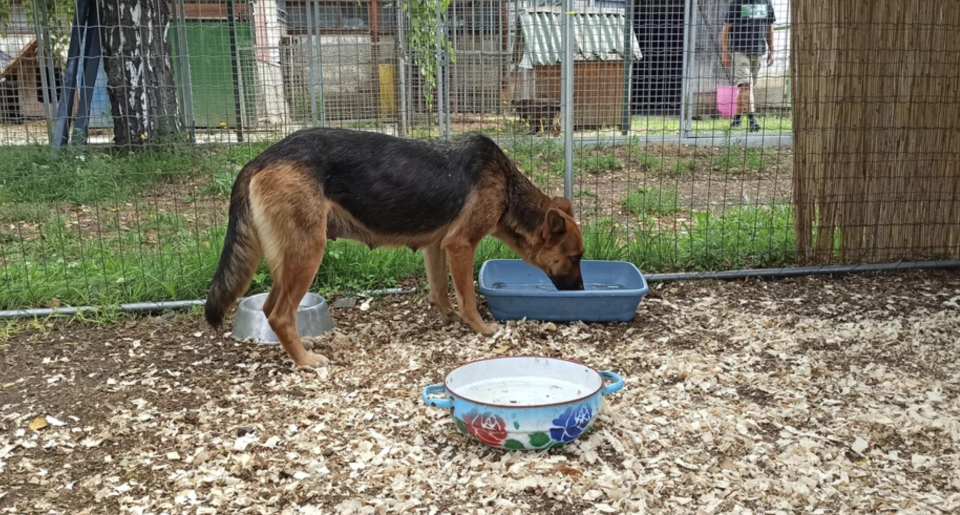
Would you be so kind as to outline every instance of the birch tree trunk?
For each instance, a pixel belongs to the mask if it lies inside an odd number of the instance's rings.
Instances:
[[[100,18],[104,68],[108,79],[108,91],[113,111],[115,145],[125,147],[137,147],[155,143],[180,130],[180,123],[169,36],[170,20],[167,3],[162,0],[97,0]]]

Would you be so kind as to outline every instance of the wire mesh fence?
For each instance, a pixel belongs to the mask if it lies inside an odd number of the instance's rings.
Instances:
[[[881,128],[896,132],[910,126],[905,117],[879,119],[872,125],[825,117],[840,104],[860,106],[861,111],[927,104],[931,117],[940,106],[960,106],[945,68],[957,59],[938,38],[959,39],[954,6],[934,1],[910,27],[853,10],[832,21],[784,0],[253,0],[245,3],[222,0],[45,0],[11,4],[3,19],[0,137],[0,308],[203,298],[223,241],[229,192],[240,168],[267,146],[296,131],[312,127],[338,127],[415,138],[446,138],[477,131],[494,138],[533,182],[548,194],[572,196],[590,258],[631,260],[646,272],[788,266],[808,262],[810,230],[848,232],[849,224],[820,222],[820,204],[837,213],[867,199],[893,213],[925,198],[897,196],[875,182],[868,193],[823,189],[826,179],[855,189],[892,148],[831,146]],[[316,287],[343,291],[421,280],[423,259],[408,250],[373,250],[338,240],[328,246]],[[943,141],[924,148],[924,162],[937,162],[938,208],[926,208],[924,223],[956,224],[957,185],[946,171],[956,160],[956,117],[929,126]],[[935,248],[915,242],[891,254],[875,245],[844,254],[838,235],[818,261],[827,262],[956,256],[956,239],[946,235]],[[890,89],[939,65],[940,96],[885,96],[862,89],[877,82],[882,62]],[[854,77],[850,51],[874,35],[919,32],[928,39],[888,39],[882,53],[861,52]],[[846,39],[828,39],[845,21],[860,20],[863,33]],[[484,241],[477,260],[511,254],[495,241]],[[859,175],[847,175],[855,166],[823,170],[827,156],[859,162]],[[255,290],[270,287],[265,268],[255,277]],[[794,134],[793,108],[808,114]],[[794,139],[804,138],[804,158],[794,157]],[[848,75],[846,90],[825,89]],[[890,1],[890,17],[908,8]],[[794,60],[796,41],[805,45],[802,59]],[[792,91],[795,79],[808,89]],[[875,222],[858,217],[860,228]]]

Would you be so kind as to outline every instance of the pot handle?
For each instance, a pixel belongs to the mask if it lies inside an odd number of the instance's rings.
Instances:
[[[425,387],[422,393],[422,400],[426,405],[438,408],[445,409],[453,408],[453,400],[445,398],[441,399],[432,398],[428,398],[428,395],[432,394],[443,393],[446,397],[446,390],[444,384],[438,384],[436,385],[432,385]]]
[[[605,386],[602,391],[602,395],[605,396],[616,392],[622,389],[624,385],[623,379],[616,373],[609,371],[600,371],[599,373],[604,380],[613,382],[612,384]]]

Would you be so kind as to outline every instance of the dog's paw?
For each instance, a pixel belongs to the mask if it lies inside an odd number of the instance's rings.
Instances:
[[[452,324],[461,322],[461,317],[454,311],[452,309],[449,313],[440,312],[440,320],[446,324]]]
[[[483,324],[478,331],[481,335],[486,336],[492,336],[500,330],[500,326],[497,324]]]
[[[329,361],[325,356],[311,352],[307,352],[305,358],[300,362],[296,363],[297,369],[312,369],[323,368],[328,367]]]

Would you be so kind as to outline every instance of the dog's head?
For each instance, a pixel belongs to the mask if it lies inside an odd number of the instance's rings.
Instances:
[[[572,205],[566,197],[556,197],[551,200],[551,204],[539,228],[539,248],[530,258],[531,263],[545,272],[558,290],[583,290],[584,286],[580,265],[584,250],[583,237],[580,229],[573,217]]]

